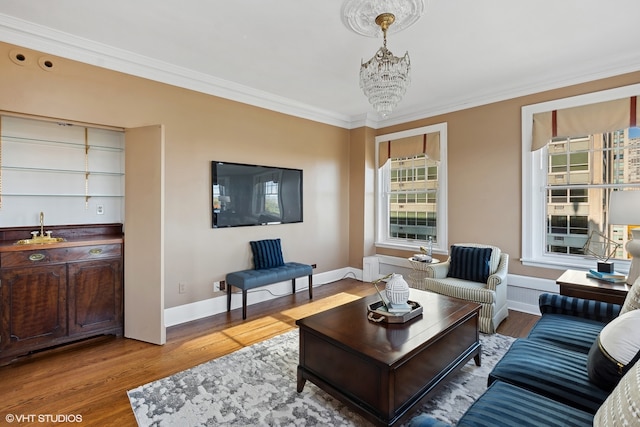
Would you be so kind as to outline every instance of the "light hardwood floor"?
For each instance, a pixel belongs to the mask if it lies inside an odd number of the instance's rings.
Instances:
[[[136,423],[125,391],[167,376],[293,329],[296,320],[373,293],[371,284],[351,279],[344,280],[314,288],[314,299],[309,301],[306,291],[249,306],[246,320],[242,321],[240,309],[170,328],[167,332],[167,345],[158,346],[129,339],[104,336],[23,357],[9,365],[0,368],[0,425],[5,425],[6,416],[77,415],[82,416],[82,426],[135,426]],[[537,320],[537,316],[511,311],[508,319],[499,326],[498,333],[518,337],[525,336]],[[30,425],[15,421],[12,425]],[[36,421],[33,425],[47,425]]]

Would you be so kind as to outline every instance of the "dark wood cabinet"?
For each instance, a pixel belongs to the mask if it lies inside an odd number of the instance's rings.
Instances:
[[[14,354],[28,351],[67,336],[67,278],[65,265],[54,265],[50,266],[9,268],[0,270],[2,302],[2,329],[0,337],[0,354],[4,359],[4,353]]]
[[[58,244],[44,245],[30,245],[20,248],[8,242],[0,247],[0,365],[8,363],[15,358],[30,352],[102,334],[123,335],[123,236],[91,236],[85,239],[75,231],[74,238]]]
[[[119,259],[114,260],[74,262],[68,264],[68,298],[69,334],[73,335],[115,330],[122,328],[123,308],[122,281],[122,263]]]

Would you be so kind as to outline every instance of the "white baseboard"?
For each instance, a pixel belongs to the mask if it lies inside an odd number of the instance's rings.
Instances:
[[[227,295],[224,293],[209,299],[165,309],[164,316],[165,326],[169,327],[226,312],[227,306]],[[265,286],[248,291],[247,300],[247,306],[291,294],[291,280]],[[334,282],[341,279],[350,277],[362,281],[362,270],[347,267],[340,269],[313,275],[314,288],[324,284]],[[296,292],[308,292],[308,277],[296,279]],[[231,309],[242,308],[241,294],[233,291]]]
[[[553,280],[509,274],[508,279],[508,291],[511,295],[508,300],[509,309],[532,314],[540,314],[537,301],[539,294],[543,292],[559,293],[559,287]],[[173,326],[226,312],[227,297],[225,293],[221,295],[205,300],[165,309],[164,318],[166,327]],[[286,281],[254,289],[248,292],[248,307],[254,304],[291,294],[291,281]],[[349,277],[363,281],[363,270],[347,267],[313,275],[314,287],[333,282]],[[380,270],[396,267],[407,268],[407,263],[405,259],[387,256],[380,256]],[[297,280],[296,292],[308,292],[308,279],[304,277]],[[241,308],[241,294],[233,292],[231,310]]]
[[[559,292],[559,286],[555,281],[551,279],[547,279],[539,278],[528,276],[509,274],[508,277],[508,285],[513,286],[520,287],[544,292],[557,293]]]
[[[507,279],[508,287],[508,305],[509,309],[536,315],[540,315],[538,300],[540,293],[559,293],[559,287],[554,280],[537,278],[528,276],[509,274]]]
[[[508,301],[508,309],[516,311],[536,315],[541,315],[538,305],[527,304],[516,301]]]

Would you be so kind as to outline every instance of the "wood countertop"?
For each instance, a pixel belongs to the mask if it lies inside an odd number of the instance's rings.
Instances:
[[[60,248],[86,246],[112,244],[119,244],[124,243],[124,237],[120,236],[92,236],[88,238],[71,239],[60,242],[52,243],[30,244],[19,244],[7,242],[0,242],[0,253],[5,252],[10,252],[36,250]]]
[[[54,225],[43,227],[47,232],[51,231],[52,237],[65,239],[60,242],[47,243],[17,244],[19,240],[31,238],[31,231],[40,230],[40,226],[14,227],[0,228],[0,253],[65,248],[99,245],[118,244],[124,243],[123,224],[117,223],[111,223],[109,224]]]

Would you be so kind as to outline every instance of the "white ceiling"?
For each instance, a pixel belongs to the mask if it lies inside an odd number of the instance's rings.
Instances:
[[[395,113],[381,122],[358,87],[360,59],[368,60],[382,44],[381,39],[363,37],[346,29],[341,20],[341,0],[121,0],[99,1],[75,0],[1,0],[0,5],[0,41],[224,97],[347,128],[365,125],[378,127],[632,71],[640,70],[640,0],[426,0],[426,12],[414,26],[388,37],[388,47],[397,57],[409,51],[412,67],[412,83]]]

